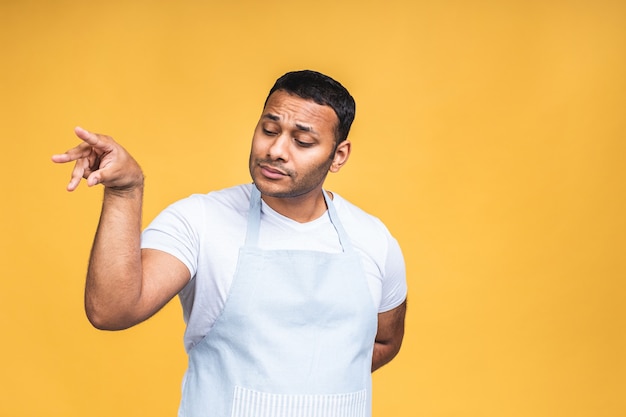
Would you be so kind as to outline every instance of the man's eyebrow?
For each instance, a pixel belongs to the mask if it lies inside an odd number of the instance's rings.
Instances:
[[[296,127],[300,130],[305,132],[309,132],[314,133],[312,127],[296,123]]]
[[[279,121],[280,119],[281,118],[277,115],[271,113],[267,113],[263,115],[263,118],[265,118],[269,119],[273,121]]]
[[[295,123],[297,124],[295,125],[297,129],[302,131],[311,133],[315,133],[315,131],[311,126],[305,125],[299,123]],[[277,115],[271,113],[267,113],[263,115],[263,118],[268,119],[274,121],[280,121],[281,117]]]

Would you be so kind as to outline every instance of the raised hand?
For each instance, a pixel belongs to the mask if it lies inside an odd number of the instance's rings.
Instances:
[[[68,192],[78,188],[81,178],[86,178],[88,187],[101,184],[108,188],[120,191],[132,190],[143,185],[143,174],[141,168],[131,155],[120,145],[108,136],[90,132],[80,127],[75,127],[75,135],[84,142],[62,154],[52,155],[52,161],[56,163],[66,163],[75,161],[75,165],[71,175],[71,179],[67,187]]]

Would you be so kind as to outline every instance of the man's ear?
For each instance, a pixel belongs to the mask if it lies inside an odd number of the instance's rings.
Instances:
[[[334,154],[333,161],[329,169],[330,172],[334,173],[338,172],[341,168],[348,160],[351,150],[351,145],[350,141],[346,139],[342,141],[342,142],[338,144]]]

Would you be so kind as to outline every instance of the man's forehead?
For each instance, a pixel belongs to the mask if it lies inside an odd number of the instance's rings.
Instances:
[[[334,122],[339,120],[333,108],[327,105],[318,103],[312,99],[308,98],[304,98],[283,90],[277,90],[269,96],[264,108],[263,115],[272,120],[278,121],[282,119],[282,113],[302,114],[304,116],[311,116],[317,118],[329,118]]]

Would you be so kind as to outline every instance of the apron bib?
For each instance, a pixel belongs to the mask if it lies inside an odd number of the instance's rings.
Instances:
[[[340,222],[332,202],[324,192],[329,215],[343,249],[342,253],[290,250],[263,250],[258,247],[261,211],[261,195],[254,185],[251,196],[245,245],[240,250],[236,272],[222,313],[207,336],[189,351],[189,366],[183,382],[183,394],[178,416],[193,417],[365,417],[371,416],[371,364],[374,340],[377,329],[377,316],[358,254],[352,246]]]

